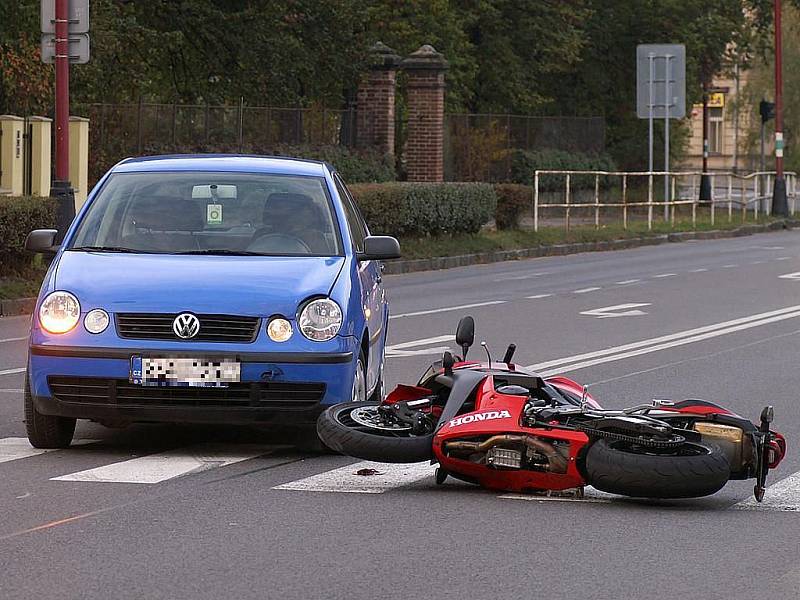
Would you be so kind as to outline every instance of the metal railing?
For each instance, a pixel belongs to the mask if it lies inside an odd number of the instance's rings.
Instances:
[[[730,172],[709,172],[710,188],[710,200],[699,201],[700,183],[704,172],[694,171],[663,171],[641,172],[556,170],[536,170],[534,174],[534,205],[533,210],[534,230],[538,232],[542,209],[564,209],[565,229],[569,232],[571,215],[575,210],[592,211],[595,228],[599,228],[603,210],[620,209],[623,227],[627,230],[630,216],[646,211],[648,230],[653,228],[656,208],[664,211],[664,219],[674,225],[677,207],[691,206],[692,226],[696,227],[698,208],[709,207],[711,225],[715,225],[719,208],[726,210],[729,222],[733,220],[734,207],[741,212],[742,223],[747,219],[748,210],[752,211],[754,219],[758,219],[759,211],[770,215],[775,171],[763,171],[742,175]],[[796,172],[784,172],[790,213],[795,215],[798,201],[797,177]],[[668,178],[668,197],[658,198],[654,183],[657,178]],[[556,194],[564,199],[560,202],[542,202],[543,196]],[[563,181],[563,188],[559,191],[557,181]],[[576,191],[581,193],[582,198],[576,198]]]

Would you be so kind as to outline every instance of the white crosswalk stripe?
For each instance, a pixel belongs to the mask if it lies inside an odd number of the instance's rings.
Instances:
[[[435,472],[435,467],[426,462],[408,464],[392,464],[364,461],[360,462],[273,487],[272,489],[283,490],[324,492],[379,494],[395,488],[406,486],[433,476]]]
[[[763,502],[759,503],[752,497],[740,502],[734,506],[735,509],[744,510],[765,510],[789,512],[800,512],[800,471],[790,476],[778,481],[767,487]]]
[[[52,449],[40,449],[32,447],[27,438],[21,437],[10,437],[0,439],[0,463],[8,462],[18,460],[56,451]],[[75,440],[72,445],[83,445],[92,443],[96,440]]]
[[[261,456],[275,450],[276,446],[254,445],[238,445],[207,443],[140,457],[51,478],[56,481],[123,483],[152,484],[190,474],[226,466]]]

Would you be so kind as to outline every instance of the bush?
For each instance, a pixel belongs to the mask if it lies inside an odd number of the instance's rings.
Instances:
[[[532,213],[534,192],[533,187],[519,184],[495,184],[494,188],[497,198],[497,206],[495,214],[496,226],[498,230],[518,229],[521,216],[526,212]]]
[[[515,150],[512,155],[511,180],[516,183],[532,186],[534,182],[534,170],[581,170],[612,171],[616,170],[616,166],[612,158],[606,154],[588,154],[555,150],[528,151],[524,150]],[[565,176],[561,175],[540,176],[539,187],[540,191],[563,191],[565,182]],[[571,180],[572,189],[593,189],[595,180],[594,176],[573,176]],[[600,177],[600,184],[602,188],[609,187],[612,182],[610,177]]]
[[[23,273],[30,267],[33,255],[24,250],[25,239],[31,230],[39,228],[54,228],[56,221],[56,204],[53,199],[37,197],[0,197],[0,277]]]
[[[382,184],[358,184],[349,186],[371,230],[376,233],[399,236],[421,236],[460,233],[476,233],[491,219],[496,208],[497,200],[494,189],[490,184],[476,183],[386,183]]]

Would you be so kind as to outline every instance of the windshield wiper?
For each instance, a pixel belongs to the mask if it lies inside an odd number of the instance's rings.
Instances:
[[[78,247],[72,247],[67,250],[79,251],[104,252],[133,253],[142,253],[142,251],[131,248],[114,246],[80,246]]]
[[[218,255],[241,256],[268,256],[263,253],[244,250],[218,249],[204,249],[202,250],[193,250],[175,253],[175,254],[186,255]]]

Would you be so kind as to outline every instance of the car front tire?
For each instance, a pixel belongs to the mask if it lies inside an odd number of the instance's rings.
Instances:
[[[33,402],[28,375],[26,373],[24,392],[24,400],[25,420],[28,440],[33,447],[43,449],[61,449],[69,447],[73,438],[76,425],[76,419],[42,414],[37,411]]]

